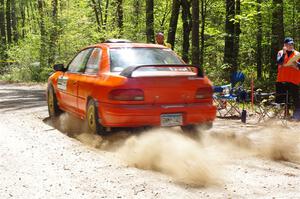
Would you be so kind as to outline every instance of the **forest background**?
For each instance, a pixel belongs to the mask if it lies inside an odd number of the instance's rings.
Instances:
[[[230,74],[235,71],[242,71],[246,74],[247,80],[254,79],[257,87],[272,88],[277,73],[276,58],[276,52],[282,48],[284,37],[290,36],[294,38],[296,49],[300,49],[300,13],[300,0],[285,1],[281,0],[0,0],[0,79],[11,81],[32,81],[41,82],[47,79],[54,63],[66,63],[83,47],[91,44],[98,43],[110,38],[122,38],[140,42],[154,43],[155,32],[164,32],[167,42],[171,44],[174,50],[188,63],[200,65],[215,85],[227,82]]]

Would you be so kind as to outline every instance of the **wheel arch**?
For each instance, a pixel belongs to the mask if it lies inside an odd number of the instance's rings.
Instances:
[[[89,96],[87,96],[86,101],[86,110],[87,110],[89,102],[91,101],[89,100],[94,100],[96,103],[96,101],[93,97]]]

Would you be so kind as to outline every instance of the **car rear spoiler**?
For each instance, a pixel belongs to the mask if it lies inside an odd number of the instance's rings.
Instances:
[[[130,66],[124,69],[120,74],[120,75],[125,77],[130,78],[132,77],[132,73],[138,69],[140,68],[147,67],[192,67],[197,69],[197,77],[204,77],[204,73],[201,67],[199,66],[183,64],[164,64],[162,65],[144,65]]]

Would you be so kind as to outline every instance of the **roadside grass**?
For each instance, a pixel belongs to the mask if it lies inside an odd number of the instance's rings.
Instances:
[[[4,72],[0,77],[0,80],[3,81],[11,83],[21,83],[40,82],[46,82],[50,74],[53,70],[54,69],[48,68],[41,68],[37,65],[26,66],[22,66],[12,65],[9,69]]]

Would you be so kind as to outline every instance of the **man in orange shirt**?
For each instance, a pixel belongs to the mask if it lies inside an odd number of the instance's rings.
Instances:
[[[155,37],[156,43],[157,44],[162,45],[168,48],[172,48],[171,44],[165,42],[164,39],[164,34],[162,32],[158,32]]]
[[[300,72],[300,60],[294,62],[290,64],[288,64],[289,60],[293,58],[294,56],[298,56],[299,52],[294,49],[294,42],[292,38],[288,37],[284,39],[284,46],[282,50],[278,52],[277,58],[278,70],[276,85],[276,94],[277,92],[276,101],[277,103],[281,103],[285,102],[286,93],[288,92],[290,98],[291,97],[292,98],[294,107],[295,108],[294,113],[292,118],[295,120],[300,121],[300,103],[299,94]]]

